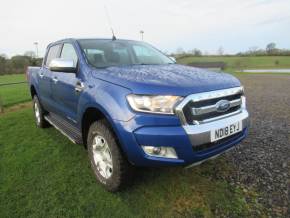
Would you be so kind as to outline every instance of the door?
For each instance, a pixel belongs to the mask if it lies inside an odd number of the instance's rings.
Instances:
[[[38,75],[39,79],[39,96],[41,103],[44,107],[45,109],[49,111],[53,111],[53,107],[54,103],[52,97],[52,86],[51,88],[52,73],[49,69],[49,65],[52,59],[57,58],[59,55],[61,45],[56,45],[51,47],[50,47],[47,53],[43,66],[40,70]]]
[[[78,73],[60,72],[53,72],[52,79],[52,96],[57,108],[57,113],[62,117],[73,123],[76,123],[79,96],[82,90],[80,89],[76,90],[75,88],[81,84],[82,84],[78,77]],[[60,54],[60,58],[73,60],[76,67],[78,64],[78,57],[73,45],[69,43],[64,43]]]

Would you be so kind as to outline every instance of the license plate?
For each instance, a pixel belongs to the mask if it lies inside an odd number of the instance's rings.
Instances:
[[[241,121],[234,123],[222,128],[217,129],[213,130],[211,130],[211,142],[213,142],[224,138],[232,135],[236,133],[241,131],[242,129],[242,121]]]

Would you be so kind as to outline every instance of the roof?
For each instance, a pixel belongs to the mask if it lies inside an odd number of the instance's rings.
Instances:
[[[69,41],[85,40],[112,40],[112,38],[63,38],[65,39],[58,40],[49,44],[50,45],[59,43]],[[119,39],[117,38],[116,41],[139,41],[137,40],[121,39]]]

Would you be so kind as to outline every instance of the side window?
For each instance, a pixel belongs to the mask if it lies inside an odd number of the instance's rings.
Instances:
[[[76,66],[78,61],[78,57],[74,48],[72,44],[68,43],[65,43],[63,46],[61,54],[61,58],[68,59],[72,59],[74,61],[74,65]]]
[[[49,66],[50,63],[52,59],[56,58],[58,57],[60,45],[56,45],[51,47],[50,48],[47,55],[45,65],[48,66]]]

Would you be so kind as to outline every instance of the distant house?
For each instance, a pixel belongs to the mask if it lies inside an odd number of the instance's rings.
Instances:
[[[187,65],[200,68],[204,68],[209,69],[215,71],[220,71],[225,69],[226,67],[226,63],[224,62],[192,62]]]

